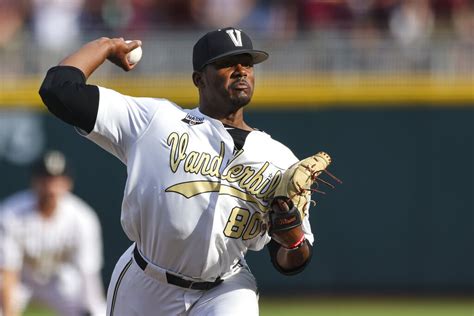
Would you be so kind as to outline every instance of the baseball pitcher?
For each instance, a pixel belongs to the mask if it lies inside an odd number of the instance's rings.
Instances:
[[[308,215],[311,187],[332,160],[326,153],[319,153],[300,162],[289,149],[266,133],[248,125],[244,119],[244,108],[251,100],[254,89],[254,66],[269,58],[266,52],[253,49],[251,38],[239,28],[224,28],[207,33],[196,42],[193,49],[193,82],[199,92],[199,105],[192,109],[183,109],[167,99],[131,97],[107,88],[87,84],[86,80],[107,59],[127,71],[136,67],[126,58],[129,52],[141,45],[140,41],[127,42],[120,38],[101,38],[88,43],[49,70],[40,89],[40,95],[50,111],[62,120],[75,126],[80,133],[122,161],[126,165],[128,175],[122,204],[121,223],[126,234],[133,243],[119,260],[113,273],[107,294],[108,316],[181,315],[258,315],[258,294],[256,281],[243,258],[248,250],[260,250],[267,244],[273,264],[281,273],[296,274],[309,263],[313,241]]]

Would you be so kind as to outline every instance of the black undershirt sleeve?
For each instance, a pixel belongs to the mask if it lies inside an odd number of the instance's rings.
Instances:
[[[312,252],[313,252],[311,244],[306,240],[304,242],[308,245],[310,253],[309,257],[302,266],[296,268],[291,270],[285,270],[280,267],[277,262],[276,256],[278,251],[281,246],[281,245],[276,242],[272,239],[267,245],[267,248],[269,252],[271,261],[275,269],[281,273],[285,275],[293,275],[297,274],[301,272],[307,267],[311,260],[312,256]]]
[[[70,66],[57,66],[50,69],[47,73],[40,88],[39,93],[44,103],[50,112],[65,122],[81,129],[89,133],[93,130],[97,116],[99,103],[99,90],[97,86],[91,85],[87,85],[85,75],[77,68]]]

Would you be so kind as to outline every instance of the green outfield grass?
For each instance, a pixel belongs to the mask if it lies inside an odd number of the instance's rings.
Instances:
[[[334,298],[310,297],[303,299],[265,298],[260,298],[260,316],[360,316],[474,316],[474,298],[462,298],[457,299],[453,298],[371,298],[360,298],[356,297],[344,298]],[[23,316],[52,316],[54,315],[43,308],[36,306],[29,309]]]
[[[23,315],[24,316],[55,316],[55,314],[51,312],[48,311],[48,309],[42,307],[34,304],[33,306],[29,306],[29,307]]]
[[[292,315],[317,316],[474,316],[474,298],[467,299],[439,298],[431,298],[427,299],[415,298],[362,298],[358,297],[342,298],[327,298],[315,297],[302,300],[296,300],[292,299],[287,302],[283,298],[275,299],[261,298],[260,303],[261,309],[260,316],[288,316]]]

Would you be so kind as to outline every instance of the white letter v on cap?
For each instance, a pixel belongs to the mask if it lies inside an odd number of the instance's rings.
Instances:
[[[235,46],[240,47],[242,46],[241,32],[242,31],[233,29],[231,30],[226,30],[226,33],[229,35]]]

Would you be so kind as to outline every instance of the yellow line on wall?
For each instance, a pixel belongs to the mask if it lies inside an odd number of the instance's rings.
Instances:
[[[474,106],[474,75],[452,78],[441,77],[437,78],[424,74],[420,75],[366,75],[344,74],[333,75],[321,74],[313,74],[291,75],[285,74],[277,75],[273,74],[266,76],[262,73],[257,80],[255,93],[252,103],[252,108],[308,108],[346,106],[381,106],[391,104],[404,104],[421,103],[432,106],[455,103],[461,105]],[[114,79],[92,78],[90,82],[115,89],[122,93],[137,96],[144,96],[166,98],[180,105],[187,106],[194,106],[197,102],[197,90],[192,84],[190,76],[181,75],[139,76],[119,75]],[[29,77],[1,78],[0,87],[0,107],[21,107],[42,109],[42,103],[37,92],[43,78],[38,76]]]

